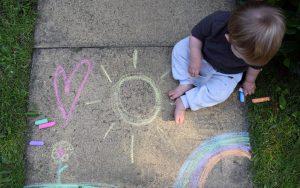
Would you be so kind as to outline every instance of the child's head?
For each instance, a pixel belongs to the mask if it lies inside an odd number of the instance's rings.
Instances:
[[[279,48],[280,48],[285,31],[285,25],[284,18],[280,10],[276,8],[263,4],[259,2],[250,2],[252,3],[247,3],[239,7],[232,12],[228,25],[229,36],[229,40],[232,45],[233,51],[237,52],[248,64],[255,65],[259,66],[268,63],[271,58],[275,55]]]

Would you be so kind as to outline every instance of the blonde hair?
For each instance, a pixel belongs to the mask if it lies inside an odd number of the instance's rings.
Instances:
[[[263,65],[269,62],[271,59],[277,52],[281,45],[282,41],[285,31],[285,24],[284,17],[279,9],[269,6],[261,2],[249,2],[239,7],[233,11],[229,19],[228,28],[230,40],[231,43],[235,48],[243,57],[246,62],[250,64],[257,65]]]

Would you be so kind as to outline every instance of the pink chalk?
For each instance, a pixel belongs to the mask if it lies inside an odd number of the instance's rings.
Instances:
[[[39,125],[39,129],[42,129],[54,126],[56,123],[54,122],[50,122],[43,124]]]

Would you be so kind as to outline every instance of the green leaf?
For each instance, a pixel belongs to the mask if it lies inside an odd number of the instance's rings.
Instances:
[[[300,111],[295,111],[297,112],[293,112],[292,115],[292,116],[296,118],[300,118]]]
[[[2,178],[4,177],[0,178],[0,182],[1,184],[10,182],[12,179],[9,177]]]
[[[299,26],[295,27],[288,27],[286,31],[286,34],[291,35],[296,34],[297,33],[297,29],[295,29]]]
[[[286,100],[284,96],[285,95],[281,95],[279,98],[279,106],[281,110],[285,109],[287,104]]]
[[[268,129],[273,129],[277,127],[277,124],[275,124],[273,125]]]
[[[278,93],[282,90],[281,87],[277,86],[276,89],[277,94]]]
[[[285,95],[289,94],[289,90],[287,88],[283,90],[281,94],[281,95],[285,96]]]
[[[11,172],[12,171],[5,170],[4,171],[0,171],[0,175],[10,174]]]
[[[295,41],[284,41],[282,44],[281,49],[280,47],[280,52],[284,53],[288,53],[292,52],[297,49],[298,43]]]
[[[295,27],[300,26],[300,19],[295,16],[297,15],[293,12],[291,12],[288,18],[286,23],[288,27]]]
[[[288,57],[284,59],[283,64],[285,66],[288,68],[290,67],[290,57],[289,59]]]

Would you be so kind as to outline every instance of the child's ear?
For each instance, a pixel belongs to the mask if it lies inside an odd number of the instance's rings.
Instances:
[[[226,32],[225,37],[229,43],[229,36]]]

